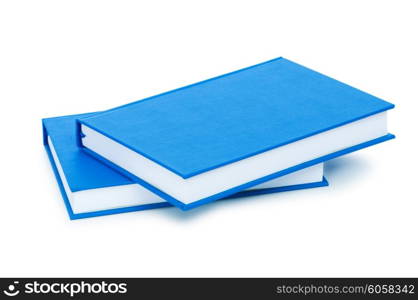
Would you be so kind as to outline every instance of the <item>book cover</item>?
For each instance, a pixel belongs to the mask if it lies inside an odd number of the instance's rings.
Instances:
[[[134,179],[148,189],[175,205],[185,210],[228,196],[245,189],[341,155],[391,139],[393,135],[387,132],[387,113],[394,105],[357,89],[286,59],[279,58],[119,107],[78,120],[78,143],[86,152]]]

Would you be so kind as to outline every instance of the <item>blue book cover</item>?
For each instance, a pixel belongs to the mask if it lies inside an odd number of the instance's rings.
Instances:
[[[242,190],[343,154],[388,140],[395,137],[387,131],[387,111],[395,105],[286,59],[279,58],[119,107],[89,117],[79,118],[77,127],[78,133],[78,143],[85,151],[135,180],[151,191],[184,210],[231,195]]]
[[[76,145],[76,118],[95,115],[92,113],[85,114],[43,119],[43,132],[44,144],[62,194],[70,219],[75,219],[142,210],[172,206],[168,202],[111,168],[88,155]],[[323,186],[329,185],[323,176],[323,165],[319,164],[314,166],[275,180],[269,181],[250,190],[243,191],[230,198],[286,191]]]

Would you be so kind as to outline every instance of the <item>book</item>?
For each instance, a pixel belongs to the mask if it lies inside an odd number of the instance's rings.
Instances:
[[[78,145],[91,155],[132,178],[137,182],[174,205],[185,210],[231,195],[248,188],[344,154],[395,138],[387,130],[387,113],[394,105],[315,71],[283,58],[279,58],[125,105],[77,120]]]
[[[76,118],[95,115],[93,113],[43,119],[43,141],[60,189],[70,219],[76,219],[120,213],[172,206],[163,199],[121,174],[88,155],[76,145]],[[323,175],[323,163],[313,166],[277,179],[269,181],[253,188],[231,196],[232,198],[317,187],[329,185]]]

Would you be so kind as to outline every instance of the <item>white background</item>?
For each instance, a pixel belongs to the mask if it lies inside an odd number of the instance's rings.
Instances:
[[[0,75],[1,127],[0,184],[0,276],[418,276],[417,118],[418,104],[418,1],[165,1],[6,1],[0,2]],[[398,138],[329,163],[326,170],[331,187],[219,202],[187,212],[172,208],[73,221],[69,220],[43,146],[41,136],[41,118],[103,110],[267,60],[283,56],[394,103],[398,106],[390,112],[389,128]]]

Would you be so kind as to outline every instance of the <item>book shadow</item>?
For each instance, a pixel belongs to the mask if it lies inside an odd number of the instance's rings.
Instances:
[[[329,161],[324,164],[324,175],[327,179],[331,188],[337,188],[341,186],[347,186],[359,181],[368,176],[367,174],[371,167],[369,161],[360,155],[355,154],[337,158]]]

